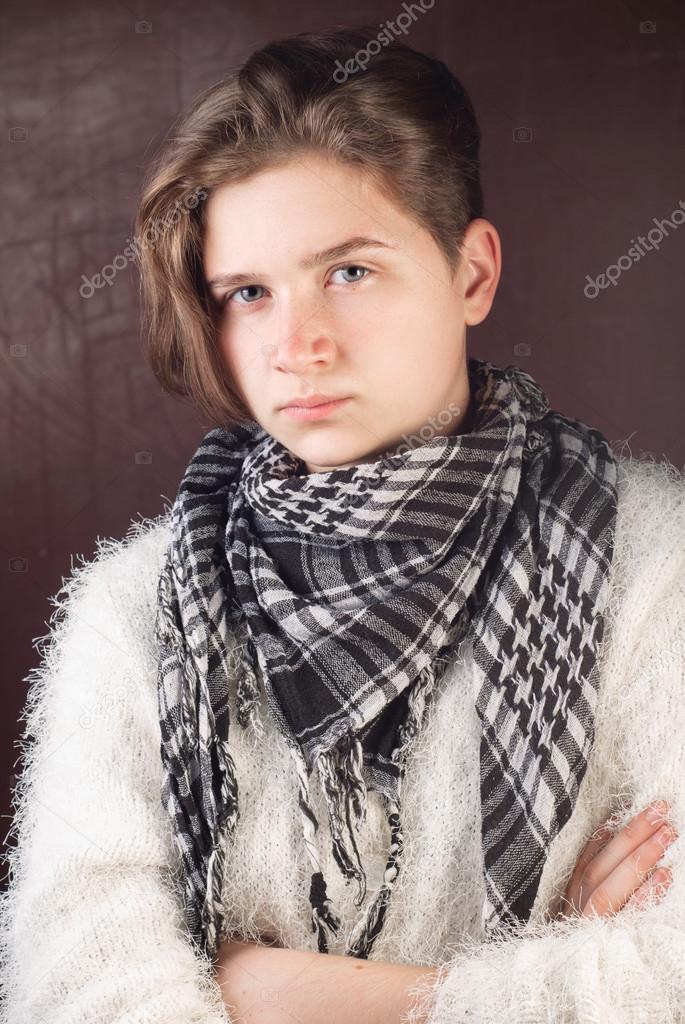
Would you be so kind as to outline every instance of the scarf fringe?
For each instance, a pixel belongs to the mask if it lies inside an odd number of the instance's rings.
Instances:
[[[316,871],[312,874],[309,898],[312,909],[312,929],[318,933],[317,942],[319,952],[328,953],[328,940],[333,940],[339,931],[341,924],[341,919],[335,910],[332,901],[327,897],[326,885],[323,875],[320,871]]]
[[[307,766],[299,746],[295,744],[290,747],[296,768],[299,785],[299,806],[306,850],[314,870],[311,879],[309,898],[312,910],[312,930],[318,933],[317,939],[318,949],[321,953],[328,953],[328,943],[339,931],[342,921],[327,893],[326,883],[321,869],[316,842],[316,833],[319,827],[317,819],[311,806]]]
[[[398,730],[398,740],[390,757],[400,768],[396,800],[383,793],[391,839],[383,881],[377,893],[352,929],[346,943],[344,954],[367,959],[382,927],[400,869],[404,846],[401,819],[400,793],[408,754],[420,730],[428,700],[441,673],[435,669],[447,667],[452,649],[463,634],[463,624],[457,620],[451,628],[442,654],[422,670],[408,696],[408,713]],[[360,908],[367,894],[366,877],[355,835],[367,818],[368,795],[363,773],[363,745],[358,735],[349,729],[332,749],[319,755],[316,765],[327,807],[334,859],[347,882],[354,878],[359,883],[354,905]],[[217,739],[214,747],[220,778],[222,812],[212,835],[212,847],[207,866],[207,888],[201,914],[209,948],[218,949],[222,925],[222,897],[226,847],[233,837],[239,816],[235,766],[226,741]],[[316,840],[319,824],[311,805],[308,770],[299,746],[291,746],[299,782],[299,803],[305,846],[313,868],[309,896],[311,908],[312,931],[316,932],[318,952],[326,953],[341,929],[342,919],[329,896],[318,853]],[[251,726],[255,735],[264,736],[264,727],[256,711],[260,697],[261,673],[251,640],[248,635],[245,642],[238,650],[237,718],[243,729]],[[188,686],[187,719],[186,726],[194,721],[193,688]]]
[[[264,737],[264,726],[258,711],[258,706],[260,699],[260,683],[257,668],[257,659],[255,650],[249,635],[245,631],[243,644],[239,649],[238,657],[240,668],[238,678],[236,698],[238,722],[243,729],[250,727],[255,738],[261,741]]]
[[[362,880],[356,905],[360,906],[366,894],[366,876],[362,867],[349,813],[350,805],[355,811],[354,826],[358,827],[366,819],[367,792],[361,771],[363,751],[358,735],[347,733],[340,747],[319,757],[317,763],[329,812],[329,820],[333,837],[333,854],[346,879],[357,877]],[[388,858],[381,887],[351,931],[343,954],[367,959],[381,929],[399,871],[404,847],[399,796],[408,753],[416,737],[425,712],[426,703],[436,681],[435,669],[431,663],[421,673],[409,696],[409,709],[399,742],[393,751],[393,760],[400,764],[397,800],[384,796],[391,836]],[[319,827],[310,804],[307,769],[298,746],[292,751],[299,766],[300,790],[300,804],[308,852],[315,868],[310,889],[313,929],[318,932],[318,952],[328,952],[328,940],[339,932],[341,918],[326,895],[326,884],[316,852],[315,834]],[[348,835],[356,856],[357,868],[351,863],[348,846],[344,842],[339,811],[343,801]]]
[[[173,615],[163,613],[171,606],[165,600],[155,625],[157,641],[163,651],[173,651],[179,667],[181,678],[179,701],[180,732],[189,749],[197,752],[197,757],[184,763],[177,775],[177,784],[185,806],[187,801],[196,806],[195,793],[207,777],[218,782],[218,793],[215,801],[205,799],[204,806],[214,807],[214,819],[207,822],[210,835],[204,888],[191,878],[186,877],[185,898],[188,920],[196,922],[190,937],[212,960],[217,952],[224,924],[223,903],[223,883],[227,844],[233,839],[239,817],[238,788],[234,761],[228,747],[228,727],[226,737],[219,736],[206,678],[197,671],[184,635],[179,629]],[[159,594],[168,595],[171,591],[173,565],[167,560],[159,578]],[[209,743],[203,743],[203,737],[211,737]],[[164,791],[167,796],[171,789],[167,786]]]
[[[389,855],[384,874],[384,880],[377,894],[363,915],[350,932],[344,954],[360,958],[367,958],[375,940],[382,928],[385,916],[392,894],[393,887],[399,873],[401,859],[404,847],[401,823],[399,801],[390,801],[386,800],[386,806],[390,808],[387,819],[391,832]]]
[[[240,816],[237,781],[234,761],[229,751],[227,739],[217,738],[207,752],[211,763],[214,762],[219,783],[216,820],[211,825],[210,853],[207,859],[205,892],[200,913],[205,936],[205,950],[211,958],[215,956],[223,936],[225,919],[223,895],[225,864],[227,849],[233,842]]]
[[[335,860],[347,881],[353,878],[357,879],[358,890],[355,902],[358,907],[362,904],[366,894],[366,878],[353,828],[358,830],[366,818],[367,802],[366,786],[361,771],[363,760],[362,744],[358,736],[350,731],[341,738],[333,749],[319,755],[316,763],[321,784],[326,800],[332,840],[332,849]]]
[[[172,576],[175,571],[170,552],[167,552],[166,559],[159,577],[157,593],[157,616],[155,624],[156,639],[160,649],[171,648],[177,657],[184,684],[181,688],[180,699],[180,719],[181,735],[187,749],[195,749],[197,741],[197,695],[199,691],[199,680],[192,661],[184,635],[177,622],[173,610],[174,606]]]
[[[424,718],[427,703],[439,677],[432,662],[428,664],[419,675],[408,696],[408,710],[407,717],[398,730],[398,742],[391,755],[391,759],[400,766],[397,797],[395,801],[384,794],[388,823],[391,835],[388,858],[385,869],[383,881],[376,895],[352,929],[348,937],[344,954],[367,959],[374,943],[382,929],[386,913],[401,866],[404,849],[404,840],[401,819],[401,791],[406,769],[407,757],[415,741]],[[450,637],[453,641],[457,634],[453,631]]]

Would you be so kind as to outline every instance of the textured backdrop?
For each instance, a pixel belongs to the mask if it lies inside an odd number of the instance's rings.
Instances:
[[[264,0],[179,3],[15,3],[0,12],[2,206],[0,423],[3,443],[0,571],[3,623],[0,807],[7,826],[27,672],[38,662],[33,640],[46,634],[53,596],[73,564],[93,555],[96,537],[122,536],[132,518],[157,515],[174,496],[183,469],[209,425],[191,407],[162,393],[147,366],[140,341],[137,272],[124,258],[108,286],[91,289],[86,283],[127,248],[140,179],[154,149],[182,106],[271,37],[362,22],[395,23],[398,37],[447,61],[474,101],[482,132],[482,173],[486,210],[503,240],[503,271],[493,309],[483,324],[467,333],[473,355],[529,369],[550,396],[553,407],[601,429],[611,441],[684,465],[685,441],[682,391],[685,378],[682,313],[685,219],[685,7],[679,1],[653,0],[648,4],[601,2],[432,3],[370,2],[281,4]],[[609,273],[615,283],[598,288],[597,276]],[[639,260],[628,251],[638,243],[642,249]]]

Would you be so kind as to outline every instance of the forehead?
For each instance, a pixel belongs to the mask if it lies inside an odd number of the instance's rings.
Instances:
[[[253,264],[258,256],[274,255],[287,248],[291,259],[319,250],[354,235],[367,235],[395,245],[401,237],[414,232],[417,226],[362,170],[339,161],[317,155],[292,159],[285,163],[259,172],[246,180],[221,186],[213,191],[206,204],[203,256],[208,275],[227,269],[219,265],[225,254],[230,253],[234,262]]]
[[[233,210],[246,205],[258,204],[274,213],[285,196],[297,197],[304,206],[324,201],[328,207],[335,208],[340,205],[359,204],[364,208],[378,201],[381,195],[369,173],[362,168],[334,158],[318,154],[308,154],[289,158],[273,166],[269,166],[241,181],[220,186],[214,190],[207,203],[207,212],[218,212],[229,208]]]

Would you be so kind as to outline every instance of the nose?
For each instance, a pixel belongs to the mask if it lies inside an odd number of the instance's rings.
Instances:
[[[310,366],[329,363],[334,356],[335,347],[321,305],[312,307],[312,302],[294,302],[285,307],[280,307],[275,342],[271,347],[270,363],[273,368],[292,373],[304,373]]]

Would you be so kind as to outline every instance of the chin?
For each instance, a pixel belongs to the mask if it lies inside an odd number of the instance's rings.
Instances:
[[[295,456],[309,466],[324,467],[318,470],[307,469],[309,473],[316,472],[324,472],[335,469],[347,468],[358,464],[374,462],[380,459],[386,448],[381,445],[374,448],[364,447],[364,438],[352,438],[350,430],[342,427],[338,438],[330,434],[325,437],[323,432],[316,435],[315,430],[304,428],[292,433],[297,435],[288,437],[273,435]]]
[[[318,469],[308,469],[308,472],[325,472],[336,469],[348,468],[357,464],[376,460],[374,456],[368,456],[364,453],[341,449],[336,450],[321,448],[321,450],[313,450],[304,445],[296,448],[290,447],[291,451],[309,467],[322,467]]]

